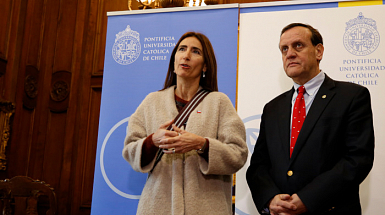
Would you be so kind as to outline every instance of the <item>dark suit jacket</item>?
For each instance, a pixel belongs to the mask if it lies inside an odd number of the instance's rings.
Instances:
[[[326,76],[309,110],[299,135],[291,159],[289,153],[291,102],[294,88],[280,95],[265,105],[261,120],[260,131],[246,176],[247,180],[255,204],[260,212],[276,194],[297,194],[308,209],[310,214],[328,213],[337,214],[361,214],[361,209],[359,197],[359,185],[365,178],[371,170],[374,158],[374,134],[370,95],[368,90],[364,87],[351,83],[335,81]]]

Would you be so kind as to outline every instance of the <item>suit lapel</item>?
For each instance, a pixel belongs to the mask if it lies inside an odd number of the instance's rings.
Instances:
[[[279,126],[279,134],[281,139],[281,143],[284,144],[283,147],[285,151],[284,156],[285,156],[285,160],[289,160],[290,158],[290,127],[291,107],[291,102],[294,91],[294,87],[292,89],[286,92],[285,95],[284,100],[283,98],[282,103],[280,106],[280,110],[281,110],[278,116],[279,118],[278,124]]]
[[[335,85],[334,81],[325,74],[325,79],[319,90],[316,95],[307,115],[299,135],[296,143],[294,149],[290,162],[290,164],[293,162],[308,138],[312,131],[315,125],[325,109],[333,97],[334,97],[335,93],[332,89]]]

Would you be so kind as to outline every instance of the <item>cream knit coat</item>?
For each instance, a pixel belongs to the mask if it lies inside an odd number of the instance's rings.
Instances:
[[[238,171],[245,163],[247,159],[248,151],[245,141],[245,126],[237,114],[230,100],[225,94],[218,92],[211,92],[190,115],[185,130],[209,139],[209,158],[208,162],[194,150],[181,154],[165,154],[149,176],[140,198],[137,214],[144,215],[151,214],[172,215],[191,215],[204,214],[211,215],[215,214],[222,215],[232,214],[231,210],[232,200],[231,192],[232,180],[232,174]],[[136,111],[130,118],[124,145],[123,156],[131,165],[134,170],[145,173],[153,169],[155,158],[146,166],[141,166],[142,146],[145,138],[156,131],[160,125],[174,118],[178,113],[175,103],[174,92],[174,86],[165,90],[151,93],[145,98]]]

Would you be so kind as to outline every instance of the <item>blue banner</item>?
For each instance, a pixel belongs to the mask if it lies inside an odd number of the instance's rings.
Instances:
[[[97,152],[96,160],[91,214],[135,214],[139,198],[145,183],[147,175],[133,171],[130,165],[122,157],[123,144],[126,133],[127,124],[129,117],[136,109],[148,93],[162,89],[165,80],[171,53],[180,36],[189,31],[195,31],[205,34],[210,40],[214,48],[218,65],[218,79],[219,91],[226,93],[235,106],[237,71],[238,12],[238,4],[232,5],[202,7],[198,9],[185,8],[177,9],[160,9],[135,12],[109,13],[106,46],[99,128]]]

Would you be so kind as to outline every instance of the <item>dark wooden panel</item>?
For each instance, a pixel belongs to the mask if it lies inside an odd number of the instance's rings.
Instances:
[[[4,75],[6,71],[7,61],[4,59],[0,58],[0,78]]]
[[[0,58],[0,92],[3,92],[4,85],[5,79],[3,76],[5,75],[7,65],[7,61],[4,59]],[[0,98],[4,97],[1,94],[3,93],[0,93]]]
[[[73,49],[74,43],[74,38],[75,34],[74,34],[76,26],[76,18],[77,4],[78,0],[64,0],[56,2],[60,2],[60,6],[59,13],[57,19],[56,42],[55,46],[54,63],[54,70],[56,71],[60,70],[71,71],[72,63],[77,60],[72,58]]]
[[[1,95],[5,100],[15,102],[15,95],[17,90],[18,72],[20,68],[24,68],[20,66],[20,57],[23,52],[22,47],[26,14],[27,1],[15,0],[4,0],[1,2],[5,5],[9,5],[10,7],[1,8],[0,13],[3,14],[9,14],[10,16],[4,30],[4,34],[6,43],[5,54],[7,62],[6,73],[3,77],[3,82],[4,84],[0,87],[1,91]],[[2,9],[6,9],[8,11],[3,11]]]
[[[22,51],[21,49],[24,31],[25,15],[27,6],[26,1],[16,1],[6,0],[1,2],[2,5],[9,5],[9,7],[1,8],[0,11],[1,15],[10,14],[9,20],[7,17],[7,26],[4,26],[4,33],[12,36],[7,36],[6,43],[6,54],[7,58],[6,73],[1,79],[3,80],[3,84],[0,88],[2,97],[6,100],[14,102],[16,105],[16,110],[11,122],[11,136],[6,150],[8,161],[7,171],[1,171],[1,179],[8,178],[14,174],[25,174],[28,164],[28,155],[29,147],[28,130],[31,126],[30,123],[32,118],[28,118],[30,113],[27,113],[27,118],[23,118],[20,113],[21,107],[15,98],[16,92],[23,91],[23,88],[17,88],[18,74],[20,66],[20,58]],[[15,143],[15,140],[22,140],[20,139],[25,138],[23,142],[19,143]],[[26,128],[27,128],[26,132],[21,131]],[[22,75],[19,80],[24,78]],[[26,123],[18,123],[22,121]]]
[[[121,11],[128,10],[128,1],[126,0],[115,0],[105,1],[99,0],[102,4],[99,5],[98,9],[96,29],[96,33],[97,37],[95,39],[95,45],[96,53],[97,53],[94,58],[94,65],[95,67],[93,71],[93,75],[102,75],[103,70],[104,66],[104,60],[106,39],[107,25],[107,12],[114,11]],[[138,3],[134,0],[132,1],[136,2],[134,6]]]
[[[0,27],[1,31],[0,36],[0,58],[4,59],[5,61],[7,58],[8,48],[10,29],[11,11],[12,5],[12,1],[6,1],[2,0],[1,2],[0,0]]]
[[[33,111],[19,111],[23,108],[20,106],[16,106],[16,109],[14,117],[13,124],[11,132],[10,144],[8,144],[7,151],[8,162],[7,175],[3,178],[11,178],[18,175],[26,175],[28,171],[27,168],[30,161],[30,153],[32,141],[30,130],[33,123]]]
[[[104,5],[104,0],[79,0],[77,18],[78,16],[76,33],[79,37],[75,40],[83,46],[76,46],[76,52],[78,63],[74,72],[73,86],[77,87],[77,93],[76,98],[72,97],[76,105],[70,104],[70,112],[74,108],[76,109],[74,122],[73,145],[73,159],[71,181],[71,193],[73,198],[71,198],[71,210],[70,214],[90,214],[90,209],[92,196],[93,176],[96,152],[96,140],[92,140],[97,137],[98,123],[92,122],[96,119],[98,122],[99,115],[100,98],[96,100],[95,92],[91,86],[92,75],[97,67],[95,65],[96,56],[101,55],[94,50],[96,45],[98,18],[98,14],[101,13],[100,8]],[[98,78],[101,84],[101,76],[97,75]]]
[[[75,171],[73,174],[74,191],[78,193],[74,197],[72,204],[72,214],[89,214],[91,207],[92,193],[94,173],[96,152],[98,127],[101,95],[102,77],[96,77],[92,78],[88,77],[83,83],[87,86],[82,87],[82,98],[78,106],[79,110],[77,114],[78,123],[76,125],[75,141],[77,146],[76,165]],[[89,95],[85,95],[87,91]]]
[[[33,1],[28,1],[28,5],[26,19],[25,33],[26,37],[23,49],[26,54],[25,55],[26,60],[22,63],[26,63],[26,65],[31,65],[40,70],[40,58],[43,51],[42,49],[43,35],[45,25],[44,23],[44,19],[46,12],[44,4],[44,1],[38,0]]]
[[[96,23],[90,22],[90,23],[95,30],[95,37],[93,47],[94,50],[96,50],[92,58],[92,75],[95,76],[99,76],[103,75],[104,56],[105,44],[106,33],[107,23],[107,13],[105,5],[109,3],[108,1],[98,0],[96,5],[95,3],[95,8],[91,3],[91,8],[92,12],[95,12],[95,18]],[[113,0],[109,2],[115,4],[119,1],[116,0]]]
[[[66,172],[63,172],[62,168],[64,164],[64,153],[66,134],[65,135],[66,128],[66,124],[67,114],[63,113],[54,113],[50,112],[48,120],[48,124],[46,136],[46,142],[44,150],[44,157],[42,177],[45,181],[49,182],[55,189],[58,203],[58,208],[61,214],[69,214],[69,209],[66,204],[69,202],[69,198],[72,198],[68,194],[68,182],[59,180],[63,177],[62,174],[70,174],[70,171]]]
[[[76,185],[81,191],[79,201],[73,203],[74,207],[80,207],[71,211],[81,214],[89,214],[91,207],[93,183],[96,153],[99,118],[101,94],[102,79],[104,64],[105,44],[107,24],[107,11],[119,11],[128,9],[128,5],[126,0],[112,0],[108,1],[100,0],[90,0],[90,4],[88,9],[89,13],[85,28],[87,29],[85,44],[85,49],[81,67],[85,69],[87,68],[91,69],[91,74],[85,74],[82,89],[81,89],[84,99],[80,104],[81,112],[85,111],[86,114],[81,114],[79,124],[83,125],[76,141],[79,141],[78,148],[77,174],[76,178],[83,179]]]
[[[23,45],[25,45],[25,49],[29,50],[25,60],[29,59],[29,61],[35,58],[31,55],[40,55],[39,65],[38,94],[36,104],[32,135],[31,161],[28,168],[28,174],[31,178],[44,180],[53,185],[54,189],[59,182],[46,180],[44,177],[44,162],[46,146],[50,144],[47,141],[47,137],[50,123],[49,119],[50,113],[48,106],[50,96],[53,68],[56,39],[60,1],[43,1],[45,4],[41,4],[41,0],[36,0],[31,2],[42,6],[43,17],[41,20],[41,33],[38,38],[31,38],[36,35],[30,31],[26,31],[33,34],[27,34],[25,40],[30,42]],[[37,49],[29,49],[29,45],[33,40],[35,44],[37,39],[39,46]],[[35,6],[30,5],[30,8],[36,8]],[[34,23],[30,19],[28,23]],[[40,17],[31,16],[37,19]]]
[[[43,163],[42,167],[44,171],[42,174],[43,179],[51,182],[49,183],[54,187],[59,187],[61,168],[63,160],[63,151],[64,145],[65,135],[63,131],[65,131],[66,123],[66,114],[60,113],[50,113],[48,118],[49,124],[47,127],[46,141],[46,145],[44,149],[44,154]],[[58,199],[62,199],[64,197],[59,194]]]
[[[83,186],[81,198],[81,207],[86,207],[91,208],[92,193],[94,173],[96,155],[97,143],[98,131],[99,119],[101,96],[101,86],[96,87],[92,87],[90,98],[90,102],[89,107],[90,107],[89,116],[89,121],[87,127],[88,127],[86,147],[84,152],[85,152],[84,156],[85,160],[83,169],[84,175],[82,183],[83,183]]]

